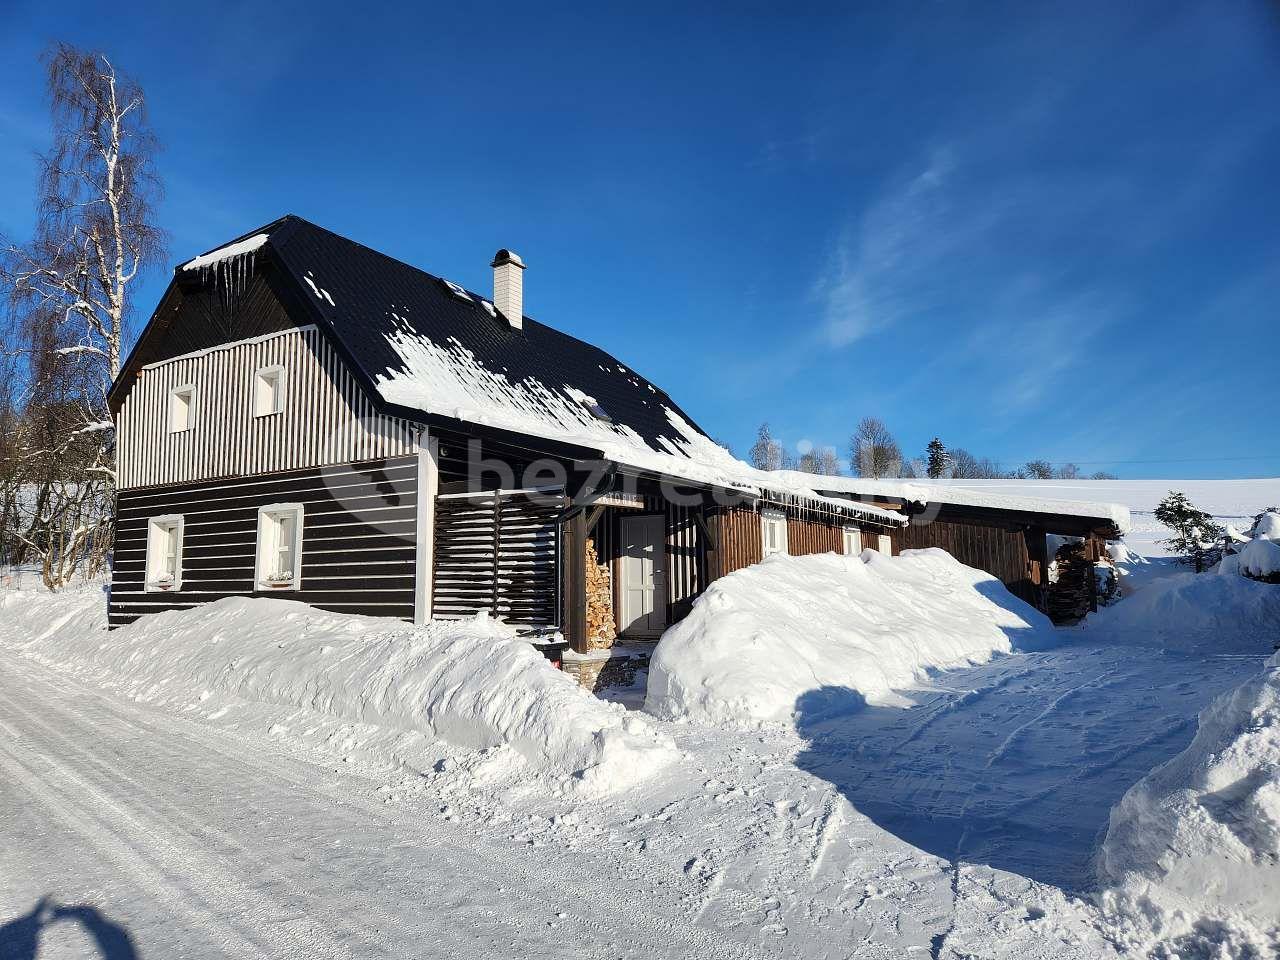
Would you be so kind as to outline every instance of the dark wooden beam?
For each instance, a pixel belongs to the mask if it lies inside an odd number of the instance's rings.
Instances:
[[[590,536],[594,531],[606,508],[603,506],[594,506],[586,515],[586,519],[585,523],[587,536]]]
[[[563,630],[566,640],[575,651],[585,654],[588,650],[586,620],[586,564],[585,545],[587,537],[587,518],[585,512],[579,512],[566,521],[563,527],[563,550],[562,555],[564,590]]]

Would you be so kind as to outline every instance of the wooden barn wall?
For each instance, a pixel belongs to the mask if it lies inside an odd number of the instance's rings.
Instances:
[[[417,474],[416,457],[379,460],[344,466],[312,468],[250,478],[185,484],[157,489],[120,491],[108,621],[114,626],[131,622],[145,613],[188,608],[229,596],[269,596],[302,601],[326,610],[413,619],[414,607],[415,523]],[[258,591],[254,584],[258,508],[266,504],[297,503],[304,504],[301,590]],[[181,589],[165,592],[144,591],[147,527],[150,517],[180,515],[184,518]]]
[[[723,576],[758,562],[762,559],[763,546],[760,516],[753,507],[738,507],[721,509],[715,517],[713,529],[717,535],[716,565],[715,577]]]
[[[836,526],[812,520],[789,518],[787,534],[788,542],[788,553],[793,556],[800,556],[830,552],[843,553],[843,533],[844,525]],[[870,544],[864,542],[864,546],[874,546],[874,542]]]
[[[843,528],[851,526],[862,530],[862,548],[876,549],[879,535],[890,536],[894,554],[901,551],[900,528],[888,528],[873,524],[857,522],[844,518],[819,519],[803,512],[788,517],[788,553],[795,556],[829,552],[843,553]],[[719,548],[715,553],[713,579],[758,562],[762,559],[762,538],[760,514],[753,506],[722,509],[713,519],[714,526],[719,532]]]
[[[986,571],[1001,580],[1012,593],[1037,607],[1043,607],[1040,589],[1032,580],[1032,559],[1025,532],[1019,527],[972,519],[949,518],[918,525],[914,523],[902,529],[899,533],[902,550],[937,547],[945,550],[962,563]]]
[[[563,497],[488,494],[484,495],[443,495],[436,498],[432,616],[448,619],[470,618],[481,611],[530,630],[550,630],[560,624],[559,581],[560,532],[554,518],[564,509]]]
[[[318,328],[303,327],[163,361],[143,368],[117,414],[121,490],[265,473],[407,455],[414,451],[414,426],[408,421],[380,415]],[[283,412],[264,416],[254,416],[254,386],[258,369],[276,364],[284,368]],[[176,433],[169,432],[169,394],[175,387],[193,385],[193,429]]]

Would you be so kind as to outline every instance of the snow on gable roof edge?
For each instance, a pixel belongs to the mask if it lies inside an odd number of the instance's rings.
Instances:
[[[1123,536],[1131,529],[1130,511],[1126,506],[1114,503],[1046,499],[1006,494],[986,493],[967,488],[921,483],[916,481],[830,476],[821,478],[817,484],[822,490],[861,496],[881,497],[923,504],[933,503],[1086,518],[1110,521]],[[781,474],[804,477],[812,484],[820,478],[794,471],[775,471]]]
[[[180,266],[182,271],[192,271],[211,266],[223,261],[255,252],[265,244],[269,238],[268,233],[260,233],[216,249],[196,257]]]

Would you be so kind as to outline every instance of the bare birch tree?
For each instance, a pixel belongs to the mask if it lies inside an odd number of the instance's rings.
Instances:
[[[871,478],[897,478],[900,474],[903,463],[901,449],[885,424],[876,417],[864,417],[859,423],[850,441],[851,461],[859,476]]]
[[[131,331],[131,285],[161,254],[162,234],[152,220],[162,187],[152,165],[159,146],[148,124],[143,90],[136,82],[118,73],[105,55],[57,43],[45,56],[53,129],[53,146],[41,160],[37,223],[33,239],[27,244],[4,243],[0,279],[8,288],[10,308],[7,342],[20,344],[28,358],[29,389],[27,427],[20,452],[39,491],[31,500],[35,525],[30,536],[20,532],[25,548],[39,557],[48,587],[64,585],[83,561],[93,573],[109,549],[115,478],[114,432],[106,397],[120,370],[124,345]]]

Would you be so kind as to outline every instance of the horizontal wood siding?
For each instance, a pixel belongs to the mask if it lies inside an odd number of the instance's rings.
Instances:
[[[444,618],[467,618],[481,611],[529,629],[544,630],[559,626],[559,530],[553,519],[564,509],[564,499],[545,496],[497,495],[492,493],[460,497],[437,497],[436,506],[433,588],[433,616]]]
[[[1037,607],[1043,607],[1039,586],[1033,582],[1033,570],[1026,532],[1021,527],[968,519],[953,518],[920,524],[912,524],[899,530],[901,549],[936,547],[945,550],[961,563],[986,571],[1001,580],[1012,593]]]
[[[193,356],[172,358],[141,369],[117,416],[121,490],[266,473],[408,455],[414,451],[414,426],[408,421],[380,415],[323,335],[313,326],[269,334],[251,341],[225,345]],[[263,416],[253,415],[256,372],[269,365],[282,367],[284,408],[280,413]],[[193,429],[176,433],[169,432],[170,392],[185,384],[194,387]]]
[[[306,469],[241,479],[213,481],[120,492],[109,610],[110,625],[129,623],[146,613],[188,608],[228,596],[270,596],[302,601],[332,611],[413,618],[417,465],[414,457],[375,460],[353,465]],[[258,508],[279,502],[304,504],[301,590],[258,591],[254,583]],[[181,589],[167,592],[145,592],[147,526],[150,518],[175,514],[184,517]]]

